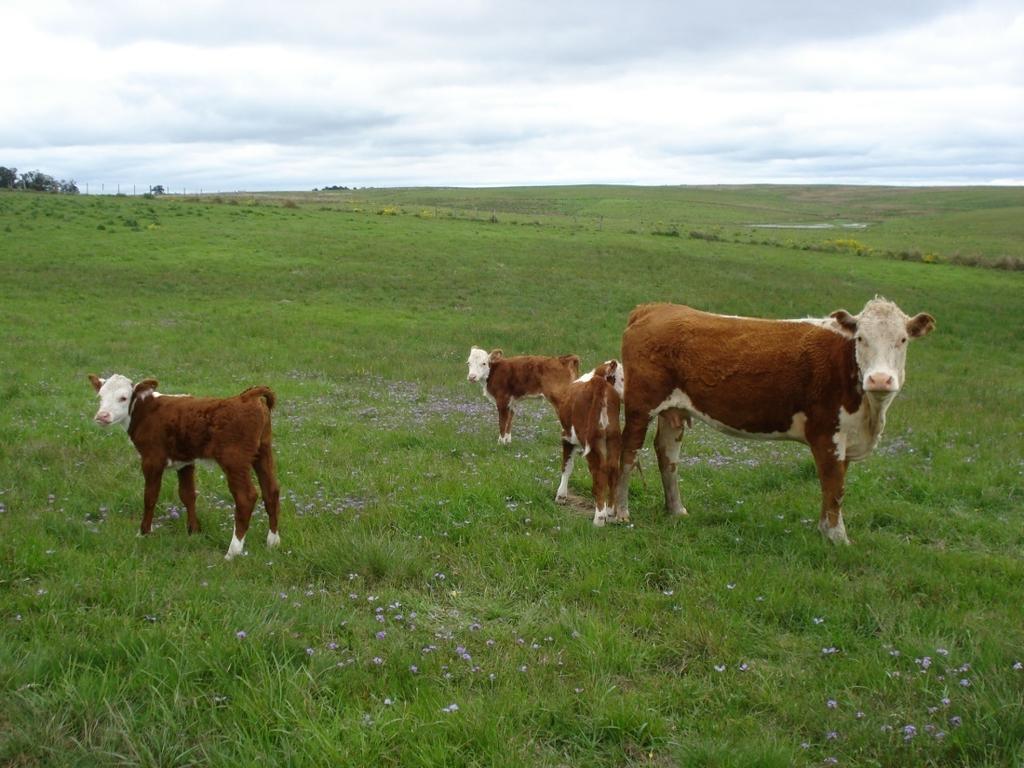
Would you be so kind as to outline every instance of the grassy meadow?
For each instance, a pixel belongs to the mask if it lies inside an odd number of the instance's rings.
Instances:
[[[657,188],[571,187],[497,190],[415,189],[145,199],[0,193],[0,765],[575,766],[1017,766],[1024,760],[1024,273],[1024,190],[803,187]],[[557,422],[546,402],[530,401],[517,413],[511,446],[498,446],[495,409],[464,376],[471,344],[518,353],[578,353],[586,369],[618,353],[625,318],[636,303],[665,299],[729,314],[798,317],[859,308],[877,293],[937,318],[937,331],[910,347],[906,383],[876,453],[849,472],[844,512],[853,547],[832,547],[816,531],[820,493],[810,452],[798,444],[741,442],[696,425],[684,438],[681,486],[689,517],[666,519],[652,449],[642,452],[646,475],[632,479],[631,525],[594,529],[588,513],[554,504],[561,458]],[[282,492],[281,549],[265,550],[266,517],[260,504],[241,558],[226,563],[233,504],[218,470],[198,469],[200,534],[187,536],[173,475],[166,476],[152,536],[137,538],[144,481],[124,430],[95,427],[91,373],[159,378],[161,391],[225,396],[264,383],[279,395],[273,425]],[[570,489],[585,499],[591,482],[579,461]],[[832,224],[830,229],[761,229],[751,224]]]

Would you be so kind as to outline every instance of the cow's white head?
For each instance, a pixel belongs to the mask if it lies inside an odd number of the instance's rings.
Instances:
[[[909,340],[925,336],[935,328],[934,318],[925,312],[910,318],[895,304],[882,298],[877,297],[867,303],[859,315],[854,316],[842,309],[832,313],[841,333],[855,341],[856,360],[862,377],[861,382],[864,391],[876,397],[885,397],[897,394],[905,383],[905,367],[907,347]]]
[[[89,378],[100,399],[100,405],[93,421],[102,426],[120,424],[128,429],[133,398],[144,398],[153,394],[157,385],[156,379],[146,379],[136,385],[128,378],[119,374],[114,374],[105,379],[99,377],[90,373]]]
[[[471,349],[467,362],[468,368],[468,373],[467,377],[468,381],[484,383],[487,381],[490,371],[490,364],[496,360],[501,359],[503,354],[501,349],[497,349],[490,353],[480,348],[474,346]]]
[[[620,397],[624,394],[624,371],[620,362],[614,359],[604,362],[595,369],[594,374],[602,377],[612,384]]]

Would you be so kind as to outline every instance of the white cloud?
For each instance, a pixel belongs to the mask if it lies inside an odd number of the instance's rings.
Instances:
[[[326,184],[501,184],[593,182],[672,183],[791,181],[890,183],[987,183],[1024,178],[1020,125],[1024,124],[1024,11],[1000,0],[964,4],[863,2],[856,9],[790,0],[770,5],[748,0],[725,0],[717,5],[589,3],[400,2],[384,4],[232,2],[121,2],[94,4],[18,1],[1,6],[12,73],[0,81],[0,163],[85,181],[214,189],[309,188]]]

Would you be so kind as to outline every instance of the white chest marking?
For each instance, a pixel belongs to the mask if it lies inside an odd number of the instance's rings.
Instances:
[[[892,398],[885,399],[880,405],[874,407],[868,397],[864,397],[858,410],[851,414],[841,407],[839,413],[839,427],[833,438],[836,448],[836,455],[840,460],[855,461],[863,459],[870,455],[879,440],[885,425],[885,413]]]

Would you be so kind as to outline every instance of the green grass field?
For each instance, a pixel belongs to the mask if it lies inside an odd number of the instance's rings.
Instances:
[[[782,187],[645,189],[590,187],[494,190],[385,190],[193,199],[0,195],[0,765],[574,766],[1019,765],[1024,758],[1024,448],[1024,275],[1017,271],[886,257],[905,250],[992,266],[1024,256],[1024,191],[1015,189],[914,190]],[[557,421],[545,402],[531,402],[517,415],[512,446],[498,446],[495,409],[464,376],[471,344],[518,353],[578,353],[587,367],[617,354],[626,316],[636,303],[665,299],[725,313],[793,318],[859,308],[877,293],[937,318],[937,331],[910,348],[907,379],[876,455],[850,469],[844,509],[852,548],[831,547],[816,530],[820,494],[810,452],[797,444],[740,442],[699,426],[685,436],[681,483],[689,518],[665,519],[653,451],[645,449],[646,481],[634,476],[630,525],[594,529],[587,514],[555,505],[560,455]],[[266,517],[260,506],[247,540],[248,556],[224,562],[233,517],[230,496],[218,470],[198,470],[200,534],[187,537],[172,475],[166,477],[153,536],[138,538],[143,483],[135,451],[123,431],[96,428],[90,373],[157,377],[163,391],[227,396],[257,383],[278,393],[274,427],[282,495],[281,549],[265,550]],[[751,230],[749,223],[868,223],[859,230]],[[848,236],[870,248],[803,249]],[[570,488],[586,498],[590,480],[580,461]]]

